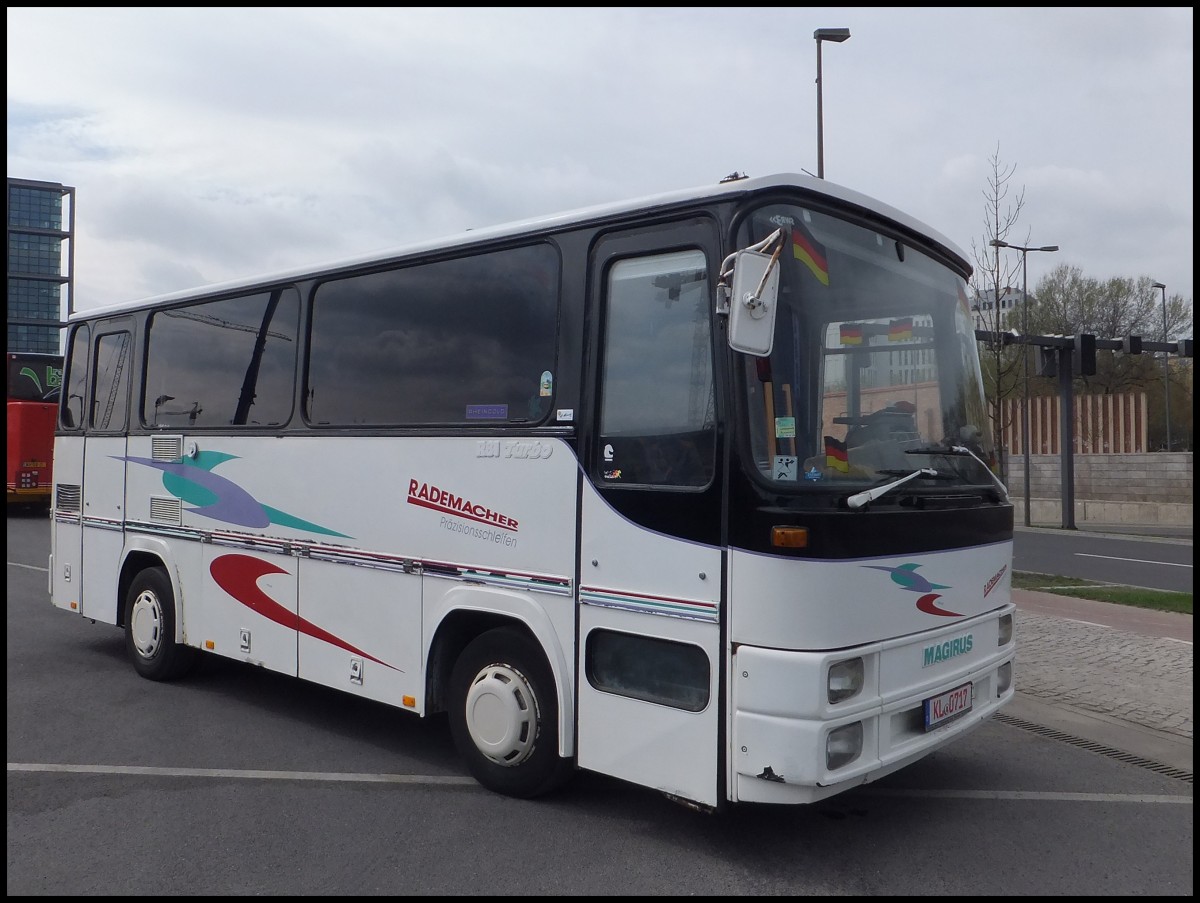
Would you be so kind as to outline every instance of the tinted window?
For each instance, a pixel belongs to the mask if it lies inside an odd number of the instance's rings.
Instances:
[[[293,287],[158,312],[150,319],[147,355],[147,376],[141,411],[143,422],[150,426],[173,428],[282,425],[289,419],[292,408],[299,316],[299,295]]]
[[[534,423],[544,420],[552,405],[559,272],[557,252],[548,245],[536,245],[337,280],[319,285],[314,298],[305,414],[311,422],[323,425],[364,425]]]
[[[86,396],[87,359],[90,336],[90,329],[86,326],[81,326],[72,333],[68,359],[68,368],[60,410],[61,425],[65,429],[75,430],[84,427],[84,403]]]
[[[43,401],[57,401],[63,375],[62,357],[46,354],[8,353],[7,396],[8,400]]]
[[[587,636],[586,673],[590,684],[598,690],[695,712],[701,711],[708,705],[711,675],[707,656],[701,648],[690,644],[605,630],[594,630]]]
[[[608,484],[634,483],[699,487],[706,485],[713,476],[715,447],[714,397],[709,318],[711,302],[705,255],[697,250],[622,260],[613,266],[607,278],[600,429],[601,479]]]
[[[128,332],[120,332],[100,336],[97,340],[93,370],[93,399],[91,423],[92,428],[102,431],[125,431],[128,421],[128,392],[132,338]]]

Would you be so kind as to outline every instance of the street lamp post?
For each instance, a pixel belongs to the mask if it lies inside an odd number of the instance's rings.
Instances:
[[[1031,497],[1031,445],[1028,346],[1023,344],[1023,399],[1022,414],[1024,485],[1024,525],[1028,527],[1031,523],[1030,501]],[[1027,252],[1032,251],[1054,252],[1059,250],[1059,246],[1026,247],[1013,245],[995,238],[989,243],[996,248],[1008,248],[1020,251],[1022,256],[1023,285],[1021,319],[1022,342],[1024,343],[1028,334],[1028,294],[1027,271]],[[998,307],[1000,300],[998,296],[996,302]]]
[[[1166,451],[1171,452],[1171,429],[1169,395],[1169,352],[1164,350],[1163,360],[1164,380],[1164,405],[1166,429]],[[1167,332],[1167,324],[1165,284],[1156,281],[1152,287],[1162,290],[1162,298],[1163,339],[1164,343],[1168,341]]]
[[[819,28],[814,31],[813,36],[816,43],[817,53],[817,172],[818,178],[824,178],[823,148],[823,109],[822,86],[822,41],[828,41],[839,43],[848,40],[851,36],[848,28]]]

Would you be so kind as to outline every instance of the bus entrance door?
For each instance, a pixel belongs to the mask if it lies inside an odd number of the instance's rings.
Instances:
[[[118,623],[122,600],[117,597],[126,521],[125,500],[127,440],[132,340],[132,327],[127,319],[100,324],[92,345],[90,395],[87,416],[87,435],[84,441],[82,492],[82,573],[77,575],[80,613],[105,623]]]
[[[593,360],[598,409],[589,413],[585,460],[590,479],[584,481],[580,551],[577,762],[581,767],[619,777],[705,806],[715,806],[720,794],[720,625],[722,554],[719,542],[720,492],[717,474],[710,316],[712,300],[709,260],[719,260],[710,223],[690,221],[606,238],[594,250],[590,289],[602,308]]]
[[[577,762],[581,767],[621,778],[708,806],[718,802],[719,688],[719,624],[721,559],[717,550],[647,534],[615,512],[596,492],[585,489],[580,587]]]

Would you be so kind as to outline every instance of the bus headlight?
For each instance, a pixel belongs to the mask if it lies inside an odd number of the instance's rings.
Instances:
[[[1007,692],[1012,683],[1012,662],[1006,662],[997,669],[997,696],[1000,696]]]
[[[827,695],[830,704],[835,704],[857,695],[863,689],[865,668],[863,659],[859,657],[838,662],[831,665],[828,672]]]
[[[826,762],[828,770],[835,770],[851,762],[861,754],[863,745],[863,727],[862,722],[855,722],[835,729],[828,734],[826,748]]]
[[[1013,615],[1011,613],[1003,615],[999,618],[998,633],[998,644],[1001,648],[1011,642],[1013,634]]]

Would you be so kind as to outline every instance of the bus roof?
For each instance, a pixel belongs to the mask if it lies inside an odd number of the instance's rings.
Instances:
[[[793,173],[780,173],[767,176],[728,178],[718,183],[577,209],[478,229],[471,229],[449,236],[371,252],[356,257],[200,286],[174,292],[77,311],[69,319],[74,321],[213,295],[294,281],[377,263],[383,263],[416,255],[527,235],[549,234],[568,228],[619,218],[638,211],[663,211],[711,200],[720,200],[783,188],[798,188],[817,196],[826,197],[892,222],[903,229],[923,236],[940,247],[969,273],[971,268],[964,251],[939,231],[887,204],[843,186],[808,175]]]

